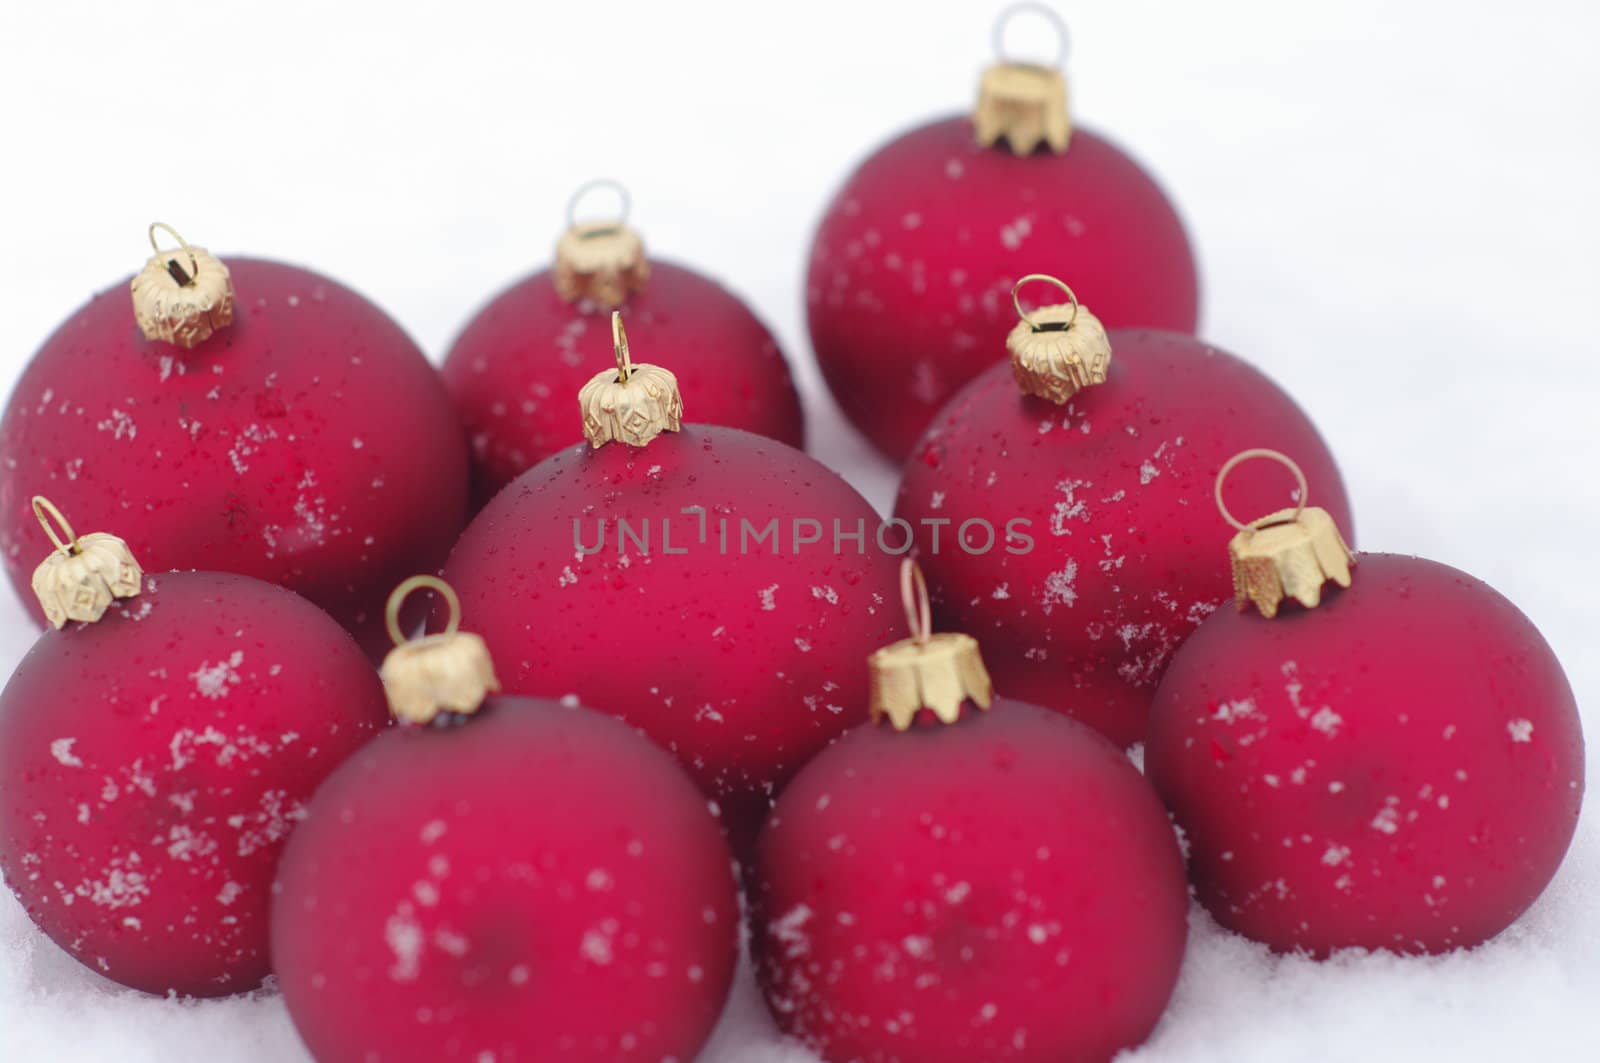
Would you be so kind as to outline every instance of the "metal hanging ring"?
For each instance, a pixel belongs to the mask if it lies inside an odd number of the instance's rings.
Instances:
[[[191,268],[187,284],[193,284],[198,274],[198,263],[192,247],[175,229],[165,223],[157,221],[150,224],[148,231],[148,237],[152,248],[157,256],[161,256],[169,254],[160,247],[156,234],[158,229],[164,231],[174,238],[180,246],[180,250],[187,254]]]
[[[385,619],[388,634],[396,646],[404,645],[407,640],[399,625],[400,612],[404,602],[414,591],[425,588],[435,591],[445,600],[449,611],[447,624],[444,634],[449,635],[458,632],[461,616],[460,600],[452,587],[441,578],[431,575],[415,575],[401,582],[391,593],[387,601]]]
[[[1251,448],[1236,454],[1225,463],[1219,471],[1214,486],[1214,498],[1220,514],[1227,523],[1239,532],[1258,530],[1265,517],[1246,523],[1238,521],[1225,505],[1223,494],[1224,483],[1229,474],[1239,465],[1246,461],[1259,458],[1273,460],[1283,465],[1293,472],[1298,482],[1298,502],[1291,521],[1297,521],[1307,506],[1309,491],[1307,479],[1301,467],[1292,459],[1280,451],[1266,448]]]
[[[902,599],[912,639],[920,645],[926,645],[932,637],[931,604],[924,576],[920,567],[914,560],[907,558],[902,561],[900,576]]]
[[[1054,285],[1066,294],[1071,303],[1072,310],[1064,328],[1069,331],[1075,323],[1080,307],[1078,299],[1070,286],[1058,278],[1048,274],[1034,273],[1022,277],[1014,285],[1011,291],[1012,301],[1018,317],[1036,333],[1044,328],[1023,310],[1020,300],[1020,291],[1023,286],[1031,282],[1040,281]]]
[[[617,383],[626,384],[630,378],[633,369],[628,342],[620,310],[612,310],[612,326],[614,350],[618,376]]]
[[[1044,19],[1054,31],[1057,39],[1056,55],[1050,65],[1059,68],[1063,66],[1069,51],[1070,37],[1066,22],[1052,6],[1039,2],[1021,2],[1013,4],[1001,11],[994,24],[992,34],[994,53],[1001,62],[1010,63],[1018,62],[1007,53],[1005,41],[1007,30],[1014,19],[1021,15],[1030,14],[1037,15]]]
[[[70,555],[76,551],[78,538],[69,522],[57,507],[49,500],[41,495],[34,495],[31,501],[33,512],[46,533],[58,551]],[[57,524],[64,538],[57,532]]]
[[[590,193],[604,189],[612,190],[619,198],[619,208],[614,219],[599,224],[618,228],[625,225],[631,214],[631,197],[626,187],[618,181],[607,178],[599,178],[584,183],[573,193],[567,204],[566,216],[569,229],[579,226],[577,211],[581,203]]]

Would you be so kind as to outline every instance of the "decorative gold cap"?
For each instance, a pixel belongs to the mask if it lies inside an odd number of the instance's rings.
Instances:
[[[653,365],[632,363],[620,311],[612,310],[612,325],[616,369],[595,374],[579,391],[584,432],[594,449],[614,439],[634,446],[644,446],[663,431],[678,432],[681,427],[683,405],[675,375],[669,370]]]
[[[597,179],[581,186],[574,194],[568,205],[568,228],[557,244],[553,277],[558,294],[569,302],[588,300],[604,308],[615,308],[642,289],[649,276],[650,268],[640,237],[626,223],[630,210],[630,201],[626,189],[618,182]],[[577,205],[588,193],[603,187],[614,189],[622,202],[615,220],[580,223],[576,218]]]
[[[876,650],[868,659],[870,675],[870,720],[875,723],[886,716],[897,731],[908,730],[921,710],[928,709],[945,725],[957,722],[963,704],[969,700],[985,711],[993,704],[992,683],[981,658],[977,641],[964,633],[931,633],[931,612],[925,581],[918,565],[908,557],[901,565],[901,589],[912,637]]]
[[[434,576],[420,575],[409,578],[397,586],[388,599],[386,613],[387,630],[395,645],[382,662],[380,673],[392,714],[403,723],[428,724],[442,711],[470,716],[478,710],[489,693],[501,690],[485,643],[479,635],[458,631],[461,613],[458,596],[446,582]],[[449,607],[449,618],[445,632],[407,641],[399,626],[399,613],[404,600],[414,590],[426,587],[442,595]]]
[[[149,239],[155,253],[130,283],[135,318],[145,338],[191,349],[233,322],[235,294],[227,267],[203,248],[190,245],[171,227],[157,221],[149,227]],[[179,251],[163,251],[156,240],[156,229],[165,230],[180,243]]]
[[[1308,485],[1302,469],[1291,459],[1277,450],[1254,448],[1235,455],[1220,469],[1215,486],[1215,500],[1223,518],[1238,531],[1228,545],[1237,607],[1242,612],[1252,601],[1265,618],[1275,617],[1284,598],[1293,598],[1307,609],[1319,606],[1324,582],[1331,580],[1342,588],[1352,585],[1351,569],[1357,562],[1327,510],[1307,505]],[[1297,507],[1271,513],[1247,524],[1238,521],[1227,509],[1222,494],[1225,478],[1238,464],[1253,458],[1269,458],[1287,466],[1296,475],[1299,487]]]
[[[1023,156],[1033,153],[1042,141],[1056,153],[1066,152],[1071,134],[1066,83],[1060,67],[1065,57],[1067,42],[1066,27],[1054,10],[1041,3],[1019,3],[1002,12],[995,25],[995,52],[999,59],[982,74],[977,102],[972,117],[978,142],[987,147],[1004,138],[1013,154]],[[1059,44],[1055,62],[1050,65],[1018,62],[1007,59],[1004,41],[1006,27],[1014,17],[1025,12],[1042,15],[1055,30]]]
[[[1101,322],[1079,303],[1071,288],[1059,279],[1046,274],[1030,274],[1018,280],[1012,290],[1013,303],[1020,320],[1007,336],[1006,343],[1017,383],[1024,392],[1061,405],[1083,387],[1105,383],[1112,354],[1109,339]],[[1037,308],[1030,314],[1023,311],[1019,295],[1022,286],[1035,280],[1057,285],[1071,302]]]
[[[143,573],[125,541],[108,533],[94,533],[78,537],[59,509],[44,496],[32,496],[34,514],[57,549],[35,568],[32,578],[32,588],[52,626],[60,630],[68,620],[95,622],[102,617],[114,599],[136,597],[142,589]],[[51,520],[61,528],[59,535]]]

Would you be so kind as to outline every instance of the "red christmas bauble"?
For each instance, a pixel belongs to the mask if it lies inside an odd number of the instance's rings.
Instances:
[[[936,121],[895,139],[867,159],[834,198],[817,231],[808,266],[807,307],[811,339],[827,383],[846,415],[883,453],[904,458],[931,419],[962,386],[1003,357],[989,339],[1011,321],[1009,290],[1017,278],[1043,265],[1071,279],[1079,296],[1111,326],[1194,330],[1198,287],[1194,257],[1178,215],[1154,181],[1126,154],[1097,134],[1077,128],[1062,155],[1042,150],[1018,157],[1002,145],[980,146],[969,118]]]
[[[594,372],[591,339],[607,334],[609,307],[584,297],[569,302],[558,289],[553,272],[545,270],[519,282],[492,300],[459,335],[443,365],[443,378],[467,428],[472,449],[474,501],[480,507],[511,480],[551,454],[584,439],[572,398]],[[650,335],[652,345],[672,366],[697,422],[741,428],[801,448],[804,444],[804,422],[799,399],[783,356],[773,335],[741,300],[713,280],[685,267],[658,261],[650,263],[648,279],[621,304],[631,326]]]
[[[323,785],[283,857],[273,915],[273,954],[286,1003],[299,1033],[320,1063],[378,1059],[588,1061],[694,1059],[722,1009],[736,963],[738,907],[729,851],[704,801],[674,763],[629,728],[598,713],[542,700],[493,698],[477,716],[442,727],[394,729],[355,755]]]
[[[793,448],[737,429],[691,424],[636,448],[617,441],[592,450],[587,443],[560,451],[514,481],[472,521],[446,564],[445,576],[460,594],[464,627],[485,639],[507,692],[557,697],[575,693],[586,705],[623,717],[679,756],[707,792],[719,800],[736,837],[753,836],[770,791],[843,729],[864,719],[866,679],[860,666],[860,647],[880,644],[894,625],[887,604],[896,593],[894,559],[876,549],[877,516],[867,502],[834,473]],[[835,543],[834,532],[861,538]]]
[[[1314,427],[1290,397],[1251,365],[1185,334],[1132,330],[1111,332],[1112,358],[1105,383],[1081,389],[1062,406],[1020,392],[1010,364],[995,365],[959,394],[939,415],[907,463],[894,512],[914,527],[940,625],[980,637],[996,684],[1018,698],[1072,714],[1124,746],[1143,738],[1150,700],[1173,652],[1233,592],[1227,569],[1217,564],[1218,517],[1211,501],[1212,485],[1222,464],[1245,447],[1271,446],[1294,456],[1304,468],[1317,500],[1348,533],[1350,512],[1335,462]],[[1289,503],[1281,477],[1236,477],[1228,492],[1241,512],[1266,513]]]
[[[461,428],[436,373],[405,333],[373,303],[339,284],[299,267],[237,257],[226,262],[236,293],[232,322],[190,349],[142,337],[125,284],[94,297],[47,339],[18,382],[0,425],[0,546],[13,584],[26,596],[32,561],[50,548],[25,504],[31,494],[46,492],[69,513],[103,513],[149,570],[194,566],[249,575],[287,586],[326,609],[370,647],[380,645],[382,595],[405,575],[438,567],[465,520],[467,459]]]
[[[385,725],[389,715],[373,667],[347,633],[308,601],[278,587],[239,575],[191,572],[147,576],[139,596],[114,602],[101,620],[45,633],[25,657],[0,696],[0,871],[37,925],[84,965],[126,985],[149,992],[213,997],[252,989],[269,973],[267,917],[271,884],[280,849],[315,788],[340,762]]]
[[[1551,880],[1572,838],[1585,786],[1583,740],[1573,695],[1557,660],[1529,619],[1479,580],[1442,564],[1400,555],[1361,554],[1349,589],[1327,588],[1317,609],[1287,607],[1273,619],[1228,608],[1209,618],[1178,652],[1155,699],[1146,754],[1146,769],[1189,838],[1190,870],[1199,898],[1222,924],[1280,950],[1303,950],[1319,956],[1346,946],[1432,953],[1482,943],[1515,921]]]
[[[1164,1009],[1177,979],[1186,940],[1187,890],[1174,830],[1152,789],[1116,748],[1084,726],[1036,706],[999,698],[988,713],[967,712],[954,725],[920,726],[903,733],[870,725],[853,730],[814,759],[781,794],[759,841],[753,901],[753,950],[769,1004],[780,1026],[834,1063],[1105,1060],[1146,1038]]]

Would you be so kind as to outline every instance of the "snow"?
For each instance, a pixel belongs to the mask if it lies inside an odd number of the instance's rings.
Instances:
[[[497,8],[472,0],[453,19],[417,22],[393,7],[280,3],[271,22],[203,6],[155,26],[139,8],[20,5],[7,20],[8,59],[0,65],[0,94],[33,99],[38,84],[75,87],[0,113],[3,141],[41,146],[41,163],[7,170],[13,255],[0,257],[0,380],[9,381],[66,312],[140,264],[142,227],[156,211],[203,245],[301,261],[327,270],[371,294],[437,356],[490,294],[547,256],[572,187],[608,170],[629,181],[648,248],[719,273],[776,327],[806,395],[812,451],[888,508],[894,475],[839,418],[807,357],[799,288],[810,229],[848,166],[891,129],[963,104],[986,48],[992,5],[951,5],[909,21],[899,6],[824,1],[784,27],[784,49],[745,48],[758,15],[730,2],[686,25],[677,5],[637,5],[607,40],[609,77],[596,79],[583,40],[595,16],[582,5]],[[1600,663],[1590,569],[1600,530],[1592,294],[1600,285],[1591,106],[1600,77],[1587,52],[1600,30],[1600,8],[1549,0],[1491,19],[1438,0],[1303,7],[1259,0],[1187,5],[1133,0],[1063,6],[1076,38],[1069,68],[1075,110],[1137,152],[1177,196],[1204,261],[1205,335],[1260,364],[1301,400],[1339,456],[1358,515],[1357,546],[1424,554],[1473,572],[1506,593],[1540,626],[1569,670],[1590,735],[1600,734]],[[1432,959],[1344,953],[1324,963],[1272,955],[1193,914],[1189,955],[1171,1009],[1135,1063],[1377,1059],[1584,1059],[1600,1036],[1600,826],[1588,812],[1561,873],[1529,914],[1488,946]],[[0,1058],[6,1062],[301,1063],[305,1058],[275,992],[201,1003],[156,1000],[112,986],[41,937],[0,889]],[[219,55],[225,46],[229,92],[184,96],[194,128],[233,129],[270,148],[213,180],[178,181],[152,158],[144,94],[150,55]],[[812,1055],[778,1040],[746,971],[703,1063],[815,1063]],[[8,671],[35,637],[21,605],[0,593],[0,667]],[[286,549],[335,519],[307,484],[297,527],[273,530]],[[142,406],[105,422],[105,446],[138,446]],[[493,165],[471,166],[472,196],[461,197],[461,159],[480,159],[493,142]],[[112,896],[139,883],[115,867],[98,876]],[[360,125],[335,103],[354,87],[367,110]],[[592,335],[566,336],[574,363],[590,356]],[[581,115],[552,104],[583,84]],[[414,60],[423,44],[437,75],[418,79]],[[915,58],[882,77],[888,47]],[[364,62],[352,68],[341,42],[360,39]],[[282,829],[285,815],[264,808],[261,829]],[[1531,738],[1512,720],[1507,743]],[[701,136],[709,122],[738,135]],[[908,386],[934,384],[927,367]],[[274,77],[291,61],[302,77]]]

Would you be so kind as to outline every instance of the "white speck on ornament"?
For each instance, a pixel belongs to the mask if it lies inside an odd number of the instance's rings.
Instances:
[[[204,662],[188,676],[195,682],[196,689],[202,697],[213,700],[226,696],[228,687],[239,683],[240,679],[237,670],[243,660],[243,651],[234,651],[227,661],[214,664]]]

